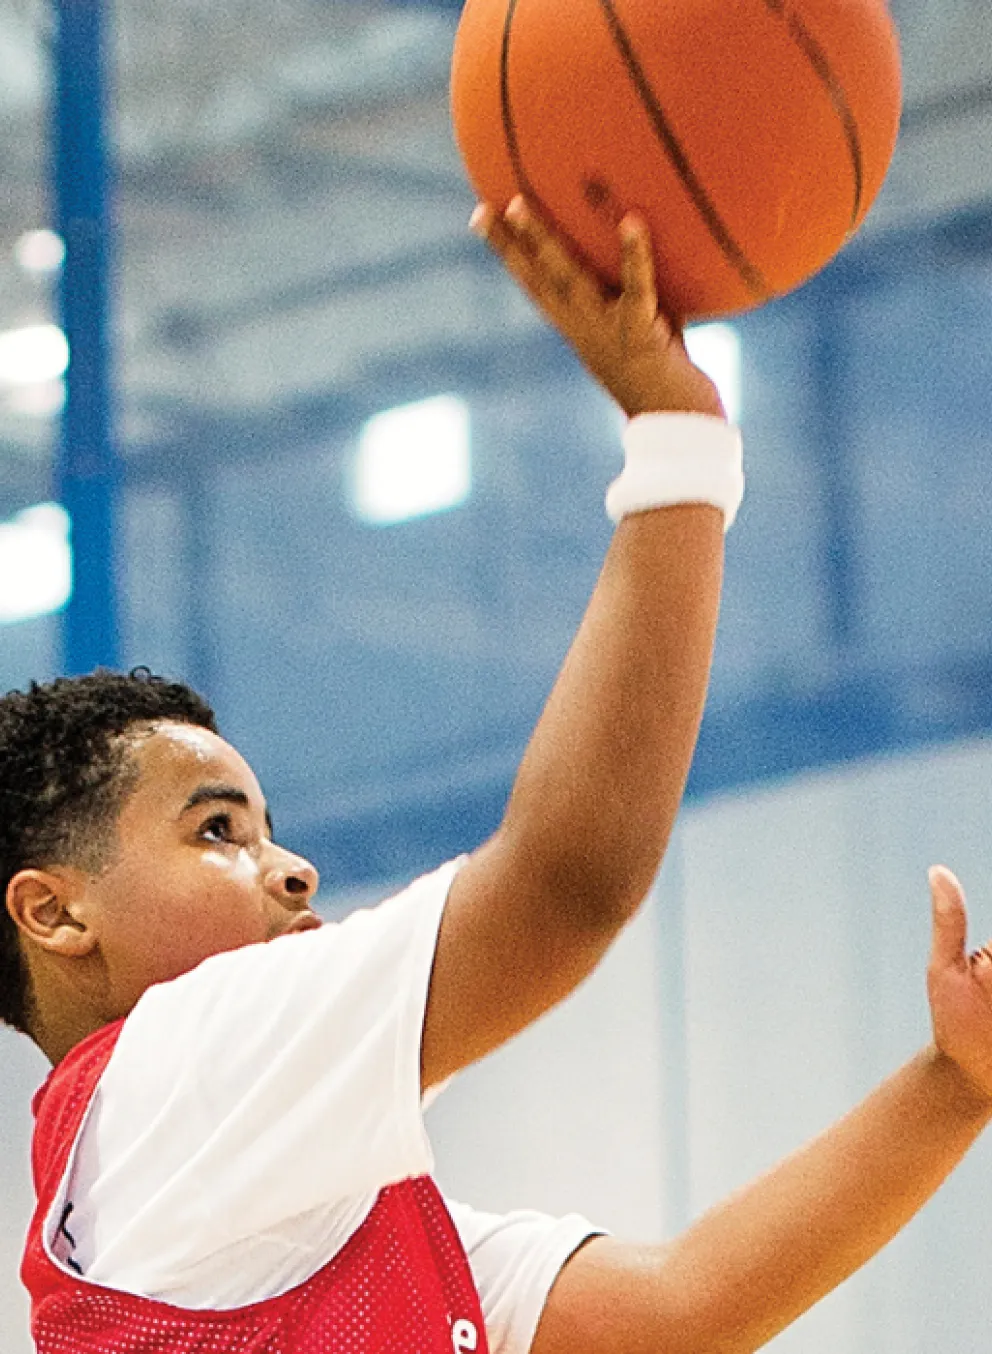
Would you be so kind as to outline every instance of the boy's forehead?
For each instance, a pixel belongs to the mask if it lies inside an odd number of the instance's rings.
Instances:
[[[135,752],[139,768],[139,788],[181,791],[193,788],[202,781],[222,780],[240,787],[250,794],[260,794],[257,781],[250,767],[240,753],[219,736],[202,727],[177,723],[163,723],[155,726],[140,742]]]

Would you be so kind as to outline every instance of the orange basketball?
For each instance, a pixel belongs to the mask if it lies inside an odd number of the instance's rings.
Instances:
[[[616,225],[624,212],[635,207],[648,219],[655,241],[661,299],[668,313],[683,320],[742,312],[797,286],[827,263],[858,228],[882,185],[895,145],[902,102],[898,40],[885,0],[466,0],[455,41],[451,88],[454,133],[470,179],[477,194],[501,209],[518,190],[526,195],[608,282],[617,282],[619,254]]]

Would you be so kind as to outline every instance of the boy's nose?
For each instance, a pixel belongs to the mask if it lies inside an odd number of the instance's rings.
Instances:
[[[282,901],[296,908],[306,903],[316,894],[319,884],[319,876],[315,867],[308,860],[284,852],[285,858],[269,871],[266,877],[266,887]]]

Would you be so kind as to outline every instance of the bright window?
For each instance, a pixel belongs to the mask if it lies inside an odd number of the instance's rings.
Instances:
[[[25,510],[6,522],[0,522],[0,623],[12,623],[58,610],[68,601],[72,588],[72,574],[68,514],[56,503],[43,503]]]
[[[739,423],[741,415],[741,346],[739,336],[735,328],[727,323],[715,322],[690,327],[685,330],[685,344],[690,357],[716,384],[730,421]]]
[[[58,379],[65,373],[69,360],[69,349],[65,335],[59,327],[53,324],[36,324],[17,329],[0,332],[0,386],[18,386],[50,382]]]
[[[464,502],[471,489],[470,421],[467,403],[457,396],[443,395],[387,410],[370,419],[362,431],[351,484],[352,507],[359,519],[378,525],[392,524],[450,509]]]

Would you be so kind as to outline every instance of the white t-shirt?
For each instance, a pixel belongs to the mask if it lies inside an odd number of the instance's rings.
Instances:
[[[368,1215],[381,1187],[433,1171],[433,1157],[421,1115],[420,1048],[427,992],[441,914],[458,862],[452,862],[375,908],[355,912],[341,922],[212,957],[177,980],[148,989],[127,1019],[82,1127],[45,1233],[51,1256],[87,1281],[194,1310],[232,1309],[278,1295],[304,1282],[333,1258]],[[557,1220],[530,1211],[495,1217],[449,1202],[476,1279],[493,1354],[526,1354],[554,1277],[574,1250],[597,1229],[576,1215]]]

